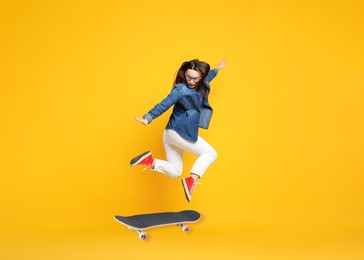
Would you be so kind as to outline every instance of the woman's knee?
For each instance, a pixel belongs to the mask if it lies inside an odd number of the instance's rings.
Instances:
[[[217,152],[214,150],[212,150],[208,153],[209,155],[213,162],[214,161],[217,159]]]
[[[176,168],[172,177],[173,178],[179,178],[182,174],[182,168]]]

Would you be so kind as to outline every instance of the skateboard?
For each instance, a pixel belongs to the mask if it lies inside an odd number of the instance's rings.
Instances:
[[[187,223],[191,223],[196,222],[200,219],[201,215],[197,212],[192,210],[184,210],[186,211],[174,212],[166,212],[156,213],[144,214],[129,216],[115,216],[115,219],[122,224],[126,226],[131,230],[136,231],[139,235],[140,240],[147,240],[147,233],[143,232],[144,229],[163,226],[174,225],[181,227],[184,232],[189,231],[189,227],[183,224]]]

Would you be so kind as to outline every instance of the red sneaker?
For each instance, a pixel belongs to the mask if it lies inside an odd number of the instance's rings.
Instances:
[[[191,195],[194,190],[196,185],[198,182],[198,181],[193,179],[192,176],[188,178],[182,178],[182,182],[186,197],[189,202],[192,200],[192,195]]]
[[[139,165],[148,166],[152,166],[154,161],[153,156],[152,158],[152,153],[149,151],[147,151],[135,157],[130,161],[130,165],[133,166]]]

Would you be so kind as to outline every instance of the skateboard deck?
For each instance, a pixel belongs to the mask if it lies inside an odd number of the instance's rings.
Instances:
[[[171,225],[176,225],[182,228],[183,231],[186,232],[189,230],[188,226],[185,226],[184,223],[191,223],[196,222],[200,219],[201,215],[197,211],[189,210],[177,212],[166,212],[156,213],[144,214],[129,216],[115,216],[115,219],[122,224],[126,226],[130,229],[135,231],[138,233],[141,240],[145,240],[147,238],[147,234],[142,230],[150,228]]]

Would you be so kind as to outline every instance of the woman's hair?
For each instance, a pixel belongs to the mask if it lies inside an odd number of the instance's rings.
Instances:
[[[209,87],[207,83],[205,83],[205,79],[208,74],[210,70],[210,66],[208,63],[195,59],[193,60],[184,62],[179,69],[177,73],[174,83],[175,86],[177,83],[185,83],[187,84],[185,76],[185,72],[189,69],[197,71],[201,73],[201,78],[197,84],[196,89],[202,96],[207,97],[210,91]]]

